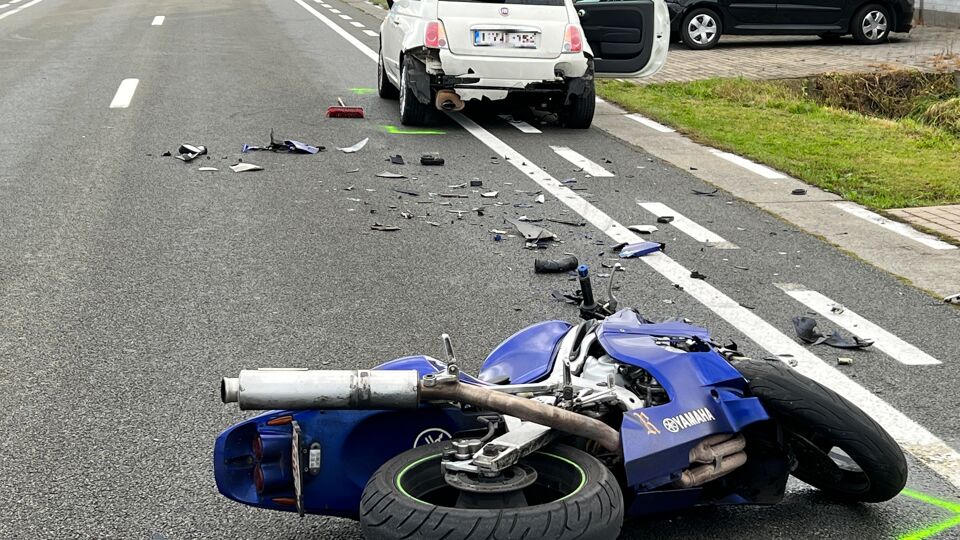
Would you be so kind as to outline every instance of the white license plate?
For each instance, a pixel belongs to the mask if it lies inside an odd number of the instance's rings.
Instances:
[[[474,45],[478,47],[492,47],[525,48],[534,49],[537,47],[536,38],[536,33],[532,32],[512,32],[504,31],[474,30]]]

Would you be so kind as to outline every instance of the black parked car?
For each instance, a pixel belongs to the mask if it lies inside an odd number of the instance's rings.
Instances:
[[[886,40],[891,32],[910,32],[913,16],[913,0],[792,0],[778,4],[771,0],[665,0],[671,14],[671,33],[689,47],[695,49],[708,49],[714,47],[722,34],[759,35],[818,35],[825,39],[835,39],[846,34],[852,34],[857,41],[864,44],[875,44]]]

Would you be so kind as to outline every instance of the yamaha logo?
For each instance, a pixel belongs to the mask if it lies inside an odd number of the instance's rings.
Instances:
[[[501,7],[499,10],[500,15],[503,16],[508,16],[509,14],[509,8],[507,7]]]
[[[419,446],[428,445],[437,442],[452,439],[451,434],[446,430],[439,428],[428,428],[420,433],[415,439],[413,445],[413,449]]]
[[[669,417],[662,420],[662,424],[665,429],[672,433],[676,433],[684,429],[697,425],[716,420],[708,408],[702,408],[696,410],[690,411],[673,417]]]

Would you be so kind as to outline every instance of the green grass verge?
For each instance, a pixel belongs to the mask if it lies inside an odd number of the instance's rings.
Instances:
[[[800,84],[739,79],[711,79],[702,81],[641,86],[626,82],[602,81],[598,83],[598,94],[605,99],[674,127],[697,141],[751,158],[812,184],[876,209],[882,209],[960,203],[960,139],[947,131],[908,119],[896,121],[875,118],[819,105],[805,96]]]

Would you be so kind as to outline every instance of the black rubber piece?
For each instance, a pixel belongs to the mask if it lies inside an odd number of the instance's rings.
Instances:
[[[575,129],[586,129],[590,127],[595,113],[596,100],[595,83],[592,79],[584,82],[584,92],[578,95],[571,95],[569,99],[569,103],[562,108],[560,116],[560,122],[563,127]]]
[[[853,502],[884,502],[894,497],[905,487],[908,475],[907,464],[902,449],[884,429],[865,413],[840,395],[804,376],[779,361],[735,360],[732,365],[748,380],[750,393],[760,399],[767,411],[781,426],[786,433],[786,440],[793,448],[798,461],[794,476],[836,499]],[[810,443],[828,452],[833,447],[842,449],[863,472],[840,471],[836,474],[824,474],[801,448]]]
[[[561,273],[575,270],[579,264],[577,257],[571,255],[563,258],[554,260],[548,259],[535,259],[534,269],[535,273]]]
[[[406,466],[452,447],[449,440],[409,450],[395,457],[379,468],[369,480],[362,496],[360,508],[360,521],[364,537],[371,540],[430,539],[564,540],[610,540],[618,537],[623,521],[624,505],[620,488],[612,473],[594,457],[582,451],[563,445],[554,445],[540,451],[572,461],[583,470],[586,480],[582,488],[562,500],[518,508],[490,509],[465,509],[432,505],[417,500],[398,489],[396,478]],[[437,464],[437,476],[441,472]]]
[[[401,101],[400,116],[401,124],[409,126],[422,126],[427,125],[431,116],[431,107],[419,101],[412,85],[415,84],[411,80],[412,73],[418,71],[418,66],[416,65],[419,61],[409,56],[404,56],[402,68],[403,76],[402,81],[406,79],[406,84],[401,84],[402,88],[398,91],[405,93]]]

